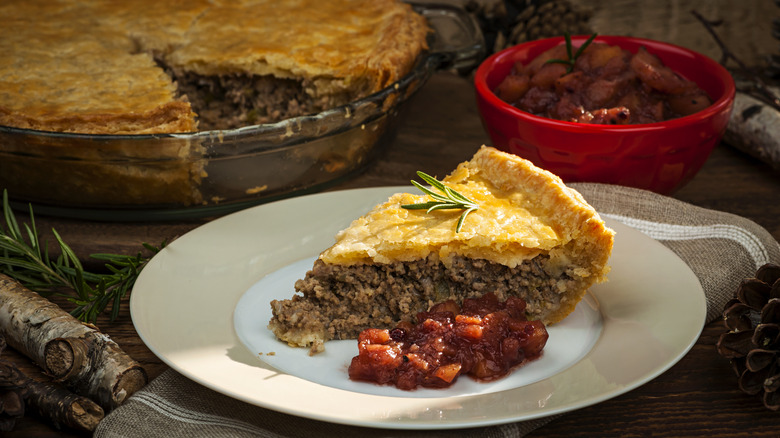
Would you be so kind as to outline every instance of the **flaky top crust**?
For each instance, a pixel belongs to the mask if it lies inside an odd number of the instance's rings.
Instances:
[[[467,216],[460,232],[456,232],[456,224],[461,214],[460,210],[441,210],[428,213],[424,210],[404,209],[402,205],[429,201],[428,196],[405,193],[395,194],[386,202],[377,206],[337,235],[335,244],[320,256],[327,263],[347,264],[364,263],[388,263],[421,259],[435,253],[444,263],[454,255],[485,259],[511,267],[542,253],[549,253],[576,239],[584,239],[601,248],[607,257],[611,249],[613,232],[608,229],[595,210],[574,190],[564,185],[560,178],[535,166],[522,158],[483,145],[470,161],[461,163],[443,182],[476,202],[479,208]]]
[[[63,132],[111,134],[139,134],[169,132],[190,132],[196,130],[194,115],[188,103],[175,98],[175,87],[147,54],[108,53],[95,43],[80,44],[59,44],[60,52],[54,56],[29,53],[23,57],[9,57],[18,69],[13,72],[0,72],[0,124],[28,129]],[[35,67],[52,62],[56,63],[57,74]],[[23,90],[23,97],[18,90]]]
[[[21,128],[51,131],[108,134],[135,134],[196,131],[195,116],[188,103],[177,99],[175,86],[149,54],[139,50],[123,28],[110,20],[102,21],[90,8],[95,4],[61,1],[42,2],[20,1],[0,4],[0,16],[4,17],[0,32],[0,49],[6,62],[0,63],[0,124]]]
[[[324,95],[357,88],[363,92],[375,92],[397,80],[410,70],[417,56],[425,47],[425,37],[428,31],[424,18],[414,13],[409,5],[392,0],[353,0],[334,2],[323,2],[315,0],[293,0],[283,1],[266,0],[250,2],[251,6],[228,1],[210,8],[200,16],[187,35],[186,41],[166,58],[171,66],[204,75],[244,72],[288,78],[306,78],[313,86],[314,95]]]
[[[197,130],[196,117],[186,100],[177,99],[175,83],[155,62],[155,57],[178,71],[207,75],[228,74],[272,74],[279,77],[302,79],[314,97],[336,94],[352,99],[383,88],[406,73],[425,46],[426,23],[406,4],[391,0],[292,1],[142,0],[129,2],[61,0],[14,0],[0,4],[0,49],[6,62],[0,63],[0,125],[43,130],[111,134],[189,132]]]

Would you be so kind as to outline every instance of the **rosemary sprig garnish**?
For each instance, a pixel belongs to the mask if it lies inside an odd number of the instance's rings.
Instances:
[[[571,73],[573,70],[577,59],[591,43],[597,35],[597,33],[592,34],[578,49],[574,54],[570,35],[568,32],[564,32],[564,36],[565,40],[568,58],[567,60],[557,59],[549,59],[544,63],[558,63],[567,65],[566,74]]]
[[[453,189],[445,185],[431,176],[421,171],[417,171],[417,175],[426,182],[442,193],[438,193],[422,185],[416,181],[412,180],[412,184],[435,200],[423,203],[401,205],[402,208],[409,209],[427,209],[427,213],[437,210],[446,209],[459,209],[464,210],[459,219],[456,228],[456,232],[460,232],[464,221],[467,215],[473,211],[478,209],[478,205],[472,200]]]
[[[41,242],[35,222],[32,206],[30,206],[30,223],[20,227],[10,207],[7,193],[4,189],[2,205],[5,227],[0,223],[0,272],[13,278],[29,289],[38,292],[43,296],[60,295],[77,306],[70,313],[82,321],[95,323],[99,314],[111,305],[110,320],[115,320],[119,313],[121,300],[132,287],[141,271],[150,258],[144,257],[140,252],[135,256],[108,254],[94,254],[89,257],[105,262],[106,273],[94,273],[86,271],[75,253],[62,239],[55,229],[51,229],[61,252],[56,258],[49,257],[48,242]],[[143,247],[155,255],[165,244],[158,248],[144,243]],[[72,290],[76,295],[63,293],[63,290]]]

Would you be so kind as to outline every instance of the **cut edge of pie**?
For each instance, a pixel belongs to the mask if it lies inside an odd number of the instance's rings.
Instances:
[[[279,339],[293,346],[310,347],[313,353],[323,350],[323,342],[332,339],[351,339],[367,328],[390,328],[402,320],[414,320],[415,314],[450,298],[457,302],[493,291],[503,300],[512,294],[527,301],[529,319],[541,319],[546,325],[559,322],[572,312],[591,286],[605,280],[615,234],[577,191],[568,187],[556,176],[517,156],[483,145],[471,160],[461,164],[442,182],[476,202],[479,208],[467,216],[459,233],[455,230],[461,211],[442,210],[431,212],[406,209],[401,205],[427,202],[427,195],[395,194],[337,234],[335,244],[321,253],[311,270],[295,284],[296,294],[290,300],[276,300],[271,303],[273,316],[268,326]]]

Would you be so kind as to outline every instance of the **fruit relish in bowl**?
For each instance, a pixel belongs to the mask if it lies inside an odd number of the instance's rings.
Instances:
[[[552,49],[552,53],[545,56],[567,60],[565,37],[545,39],[524,43],[494,54],[482,63],[475,74],[475,84],[478,108],[485,128],[494,146],[525,158],[561,177],[566,182],[585,181],[624,185],[669,194],[683,186],[698,172],[725,131],[731,113],[735,91],[734,81],[728,71],[710,58],[682,47],[662,42],[639,38],[618,36],[597,36],[591,43],[594,47],[615,46],[632,54],[627,63],[635,62],[639,68],[664,66],[665,79],[680,84],[695,84],[712,103],[696,98],[675,106],[691,114],[682,113],[656,121],[642,119],[630,124],[614,123],[598,124],[559,120],[525,111],[505,101],[506,93],[515,89],[505,85],[502,92],[500,85],[514,71],[529,69],[536,58]],[[561,73],[549,86],[554,89],[557,82],[560,88],[567,81],[566,64],[544,63],[541,67]],[[603,111],[601,115],[598,109],[583,117],[621,119],[620,111]],[[588,35],[570,37],[573,53],[588,40]],[[611,89],[603,84],[584,91],[597,98]],[[611,58],[608,52],[596,58],[606,66]],[[671,103],[662,103],[660,108],[671,107]]]
[[[693,82],[678,75],[642,45],[635,53],[615,45],[585,41],[575,53],[570,44],[556,46],[544,52],[527,64],[517,61],[512,70],[496,88],[495,93],[503,100],[529,113],[564,121],[599,124],[634,124],[653,123],[693,114],[704,109],[712,104],[710,97]]]

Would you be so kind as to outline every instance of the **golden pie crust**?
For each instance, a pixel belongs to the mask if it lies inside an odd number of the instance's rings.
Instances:
[[[12,0],[0,4],[0,51],[5,59],[0,65],[0,125],[48,131],[108,134],[137,134],[197,131],[197,118],[186,98],[176,96],[176,84],[157,61],[176,71],[208,75],[265,75],[302,80],[308,94],[340,104],[379,90],[406,74],[423,48],[428,30],[424,18],[414,12],[409,5],[395,0],[289,1],[173,1],[143,0],[130,2],[62,0]]]

